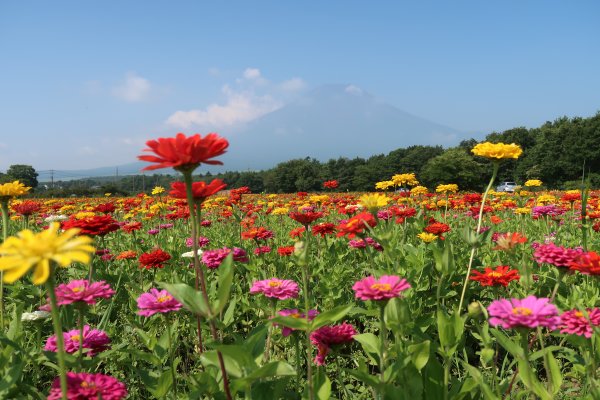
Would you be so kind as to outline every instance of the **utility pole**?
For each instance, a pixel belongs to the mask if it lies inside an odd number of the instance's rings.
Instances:
[[[51,187],[53,190],[54,186],[54,170],[52,169],[50,170],[51,178]]]

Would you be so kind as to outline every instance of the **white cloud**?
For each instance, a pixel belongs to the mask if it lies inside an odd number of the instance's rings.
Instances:
[[[280,84],[280,88],[285,91],[292,92],[301,90],[305,88],[306,87],[306,83],[300,78],[296,77],[293,78],[283,82]]]
[[[221,72],[218,68],[214,67],[212,67],[208,69],[209,76],[210,75],[216,77],[220,76]]]
[[[350,85],[345,88],[345,92],[356,95],[362,95],[363,92],[361,88],[358,87],[353,85]]]
[[[259,69],[255,68],[247,68],[244,72],[243,74],[244,78],[250,80],[254,79],[258,79],[261,77],[261,73]]]
[[[112,89],[112,94],[116,97],[128,102],[138,102],[147,100],[151,92],[151,85],[149,81],[133,72],[127,74],[125,81],[120,85]]]
[[[173,113],[167,118],[166,123],[177,128],[188,129],[194,126],[219,129],[245,123],[253,120],[282,107],[287,98],[306,87],[306,83],[301,79],[296,77],[278,84],[271,83],[263,77],[259,69],[255,68],[246,68],[242,74],[242,78],[235,79],[233,85],[225,84],[221,90],[225,101],[219,103],[215,102],[202,109],[180,110]]]

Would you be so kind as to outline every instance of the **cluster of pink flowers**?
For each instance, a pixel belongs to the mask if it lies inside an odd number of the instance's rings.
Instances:
[[[564,214],[566,211],[562,208],[555,205],[547,205],[545,206],[536,206],[532,208],[532,217],[537,218],[545,216],[555,217]]]
[[[267,254],[271,252],[272,250],[273,249],[269,246],[261,246],[254,249],[253,252],[256,255]]]
[[[183,306],[166,290],[160,290],[153,288],[148,292],[140,295],[137,300],[138,310],[139,308],[138,314],[147,317],[151,316],[157,313],[165,313],[173,311],[178,311]]]
[[[221,249],[207,250],[203,252],[202,257],[202,262],[210,269],[214,269],[218,268],[226,257],[231,253],[233,253],[233,260],[239,262],[247,263],[249,260],[246,251],[240,248],[234,247],[236,248],[230,249],[225,247]]]
[[[370,237],[365,237],[367,238],[361,239],[350,240],[348,243],[349,247],[354,248],[367,248],[365,247],[370,246],[372,247],[376,250],[381,252],[384,250],[382,245]]]
[[[299,288],[297,283],[291,280],[283,280],[276,278],[266,279],[268,280],[254,281],[249,294],[257,294],[261,293],[270,298],[275,298],[281,300],[283,300],[297,297],[299,292]]]
[[[551,330],[557,329],[561,321],[556,306],[550,303],[548,298],[538,298],[534,296],[529,296],[524,299],[504,299],[493,301],[488,308],[488,312],[490,316],[489,323],[494,326],[500,326],[506,329],[518,328],[522,327],[526,328],[547,327]]]
[[[580,336],[584,336],[589,339],[593,333],[593,327],[600,326],[600,308],[587,308],[585,313],[576,309],[564,312],[560,317],[561,321],[559,328],[561,333],[574,334]]]
[[[297,309],[285,309],[278,312],[280,316],[297,318],[302,319],[306,318],[306,314],[301,312]],[[283,326],[282,332],[282,336],[286,337],[290,335],[295,329]],[[312,320],[320,313],[316,310],[312,309],[308,311],[308,320]]]
[[[67,372],[67,395],[68,399],[85,400],[95,400],[99,399],[108,400],[119,400],[127,397],[127,390],[125,384],[110,376],[99,374],[79,373]],[[57,377],[52,384],[48,400],[58,400],[62,399],[60,381]]]
[[[539,264],[545,263],[553,265],[557,267],[568,267],[577,257],[583,253],[583,249],[579,248],[573,249],[555,245],[554,243],[548,243],[546,244],[539,244],[535,247],[534,256],[535,261]]]
[[[352,341],[354,337],[357,333],[354,327],[351,324],[345,323],[339,325],[329,326],[324,326],[311,333],[310,338],[311,342],[316,346],[318,351],[314,361],[318,365],[324,365],[327,354],[330,352],[332,346],[338,345]]]
[[[210,243],[210,239],[206,237],[201,236],[199,237],[198,238],[198,246],[202,248],[207,247]],[[190,248],[193,247],[193,239],[190,237],[186,239],[185,244],[186,246]]]
[[[75,353],[79,351],[80,346],[88,350],[87,355],[93,356],[109,348],[110,339],[104,331],[93,329],[91,329],[89,325],[85,325],[83,329],[83,337],[81,337],[81,333],[79,329],[72,330],[67,332],[63,332],[64,344],[65,351],[68,353]],[[45,345],[44,350],[48,351],[57,352],[57,341],[56,334],[48,338]]]
[[[105,298],[109,298],[115,293],[105,281],[90,282],[87,280],[73,280],[66,284],[61,284],[56,287],[55,291],[58,305],[65,305],[80,302],[84,302],[88,304],[96,304],[97,299]]]
[[[355,292],[355,298],[362,300],[388,300],[395,297],[399,297],[401,293],[411,287],[407,281],[397,276],[391,276],[385,275],[378,279],[376,279],[373,275],[356,282],[355,283],[352,288]]]

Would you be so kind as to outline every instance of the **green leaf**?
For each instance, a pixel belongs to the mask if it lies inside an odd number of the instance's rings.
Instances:
[[[227,373],[233,377],[238,378],[242,377],[243,375],[242,369],[235,359],[234,359],[228,355],[223,354],[224,363]],[[200,357],[202,364],[206,366],[212,366],[220,368],[220,364],[218,358],[217,352],[213,350],[209,351],[205,351]]]
[[[276,323],[282,326],[298,330],[302,330],[304,331],[308,329],[308,324],[305,318],[298,318],[290,317],[278,316],[268,320],[272,323]]]
[[[229,254],[221,264],[219,267],[218,272],[219,272],[218,283],[217,300],[215,310],[215,314],[219,313],[223,310],[227,303],[229,299],[233,277],[233,255]]]
[[[161,398],[166,395],[173,384],[173,379],[171,371],[167,369],[167,370],[163,371],[158,379],[153,393],[156,397]]]
[[[2,379],[0,379],[0,392],[7,390],[16,385],[20,378],[22,374],[23,370],[24,362],[16,363],[9,368],[8,371],[4,370],[3,373]]]
[[[255,370],[251,373],[244,377],[236,380],[234,383],[235,387],[241,389],[246,386],[252,384],[256,381],[267,378],[282,376],[294,376],[296,373],[294,368],[288,363],[281,361],[273,361]]]
[[[372,333],[366,333],[362,334],[358,334],[352,337],[362,345],[363,349],[375,363],[378,363],[379,357],[379,350],[380,342],[378,338]]]
[[[490,329],[490,331],[497,340],[500,345],[506,350],[514,356],[518,358],[524,358],[524,353],[522,349],[519,344],[509,338],[503,333],[497,329]]]
[[[552,393],[557,394],[562,386],[563,378],[558,364],[552,352],[549,352],[547,356],[548,372],[551,380],[552,386]]]
[[[314,383],[315,392],[317,399],[322,400],[330,400],[331,392],[331,383],[329,379],[321,367],[320,369],[319,367],[318,372],[315,376]]]
[[[542,400],[550,400],[554,397],[550,395],[539,381],[536,376],[534,372],[531,368],[528,361],[522,359],[518,361],[519,376],[524,385],[529,389]]]
[[[463,366],[479,386],[484,396],[485,400],[498,400],[499,398],[493,392],[491,388],[486,384],[482,375],[480,371],[476,368],[465,362],[461,362]]]
[[[354,305],[343,305],[334,308],[328,311],[322,313],[316,316],[312,322],[311,326],[311,330],[315,330],[321,327],[335,322],[339,320],[349,313],[353,306]]]
[[[418,344],[408,345],[408,351],[411,357],[411,360],[415,366],[420,372],[425,365],[426,365],[429,359],[430,353],[430,341],[428,340]]]
[[[200,315],[208,319],[210,319],[209,307],[204,300],[202,294],[189,285],[181,283],[182,284],[170,284],[163,282],[158,282],[159,286],[165,289],[188,310],[197,315]]]

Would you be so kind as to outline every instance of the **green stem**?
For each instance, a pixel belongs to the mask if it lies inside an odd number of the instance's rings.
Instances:
[[[308,386],[309,400],[314,400],[314,392],[312,374],[312,348],[310,339],[311,331],[310,326],[311,323],[309,317],[310,304],[309,297],[309,284],[307,266],[303,266],[302,270],[303,286],[305,309],[306,321],[309,325],[309,329],[307,329],[306,334],[307,360],[307,382]]]
[[[499,168],[499,163],[494,161],[493,166],[493,173],[488,185],[484,193],[481,204],[479,212],[476,234],[479,235],[482,223],[483,212],[486,199],[489,192],[497,175]],[[473,245],[471,251],[467,272],[464,282],[458,309],[460,313],[460,311],[464,302],[465,293],[469,282],[469,278],[474,258],[476,251],[476,246]]]
[[[265,347],[265,351],[263,359],[263,362],[266,363],[269,361],[270,357],[270,351],[273,331],[274,327],[273,324],[270,324],[266,341]],[[275,317],[276,316],[277,308],[277,300],[272,298],[271,300],[270,298],[271,312],[271,318]]]
[[[385,355],[387,346],[387,327],[385,321],[385,308],[386,302],[380,302],[380,339],[380,356],[379,354],[380,381],[382,385],[385,384],[385,379],[386,359]],[[383,393],[379,393],[381,399],[383,399]]]
[[[168,348],[170,364],[170,368],[172,376],[172,385],[174,397],[177,398],[177,383],[173,352],[172,341],[171,324],[169,318],[168,313],[163,313],[166,324],[168,344]]]
[[[295,354],[296,376],[297,385],[298,389],[298,393],[302,394],[302,390],[300,377],[301,373],[301,366],[300,343],[300,339],[297,332],[293,332],[292,335],[294,343]]]
[[[83,304],[78,304],[81,302],[78,302],[77,307],[79,314],[79,338],[78,361],[78,366],[79,370],[78,372],[82,371],[83,367],[83,345],[84,339],[84,308]]]
[[[6,241],[8,234],[9,211],[8,208],[8,199],[0,199],[0,209],[2,216],[2,244]],[[4,329],[4,298],[3,294],[4,290],[4,273],[3,269],[0,273],[0,329]]]
[[[65,359],[64,344],[64,340],[56,296],[54,289],[55,285],[54,280],[54,268],[52,265],[46,285],[50,300],[51,311],[55,335],[56,335],[57,347],[57,353],[60,383],[62,396],[62,400],[67,400],[67,383]]]

